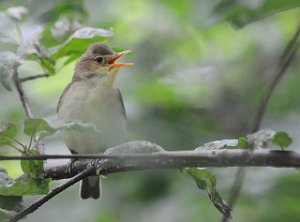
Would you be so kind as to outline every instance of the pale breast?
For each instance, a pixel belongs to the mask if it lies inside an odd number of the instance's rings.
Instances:
[[[76,85],[70,87],[65,94],[62,102],[58,111],[58,116],[60,121],[67,122],[65,121],[79,120],[93,123],[98,130],[98,133],[92,132],[62,131],[65,142],[69,148],[79,153],[99,153],[110,147],[123,143],[126,130],[126,119],[123,113],[123,105],[119,98],[118,99],[117,89],[92,86],[87,87],[84,82],[73,83]]]

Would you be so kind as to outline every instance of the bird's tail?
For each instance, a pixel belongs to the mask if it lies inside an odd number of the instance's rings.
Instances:
[[[100,197],[101,192],[100,181],[100,177],[98,176],[89,176],[91,177],[84,178],[81,183],[80,194],[80,195],[82,199],[86,199],[90,198],[97,199]]]

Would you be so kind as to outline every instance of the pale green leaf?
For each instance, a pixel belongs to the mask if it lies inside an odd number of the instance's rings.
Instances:
[[[3,51],[5,52],[0,52],[0,81],[4,87],[8,90],[11,90],[11,78],[12,80],[13,70],[15,65],[19,65],[20,62],[19,62],[17,57],[15,53],[8,51]]]
[[[74,59],[78,57],[87,49],[90,44],[97,42],[101,42],[105,41],[110,37],[113,35],[112,31],[99,28],[85,27],[83,27],[74,32],[74,34],[70,36],[68,40],[60,47],[58,49],[52,56],[52,58],[56,60],[65,56],[70,56]],[[70,58],[69,61],[67,62],[70,62]]]
[[[218,192],[216,188],[216,177],[212,172],[205,168],[185,168],[184,171],[194,179],[199,189],[204,190],[206,190],[210,199],[214,205],[221,213],[230,217],[231,213],[231,209],[228,205],[222,198]]]

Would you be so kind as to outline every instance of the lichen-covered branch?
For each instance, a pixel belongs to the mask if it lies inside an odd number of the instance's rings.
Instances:
[[[145,155],[127,155],[119,156],[115,155],[116,158],[109,160],[111,161],[110,165],[101,170],[101,174],[107,175],[107,174],[127,171],[156,169],[177,169],[187,167],[234,167],[238,166],[251,167],[300,167],[300,152],[294,151],[285,151],[265,149],[257,150],[254,151],[238,149],[233,150],[225,149],[220,150],[187,151],[175,151],[156,153]],[[46,165],[44,169],[44,176],[47,178],[51,178],[56,180],[69,178],[86,169],[88,162],[76,161],[71,168],[69,163]]]

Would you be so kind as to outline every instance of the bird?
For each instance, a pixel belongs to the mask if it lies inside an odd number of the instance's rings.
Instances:
[[[82,121],[90,123],[95,127],[96,131],[79,131],[62,129],[62,135],[65,143],[72,154],[81,154],[86,153],[88,154],[101,153],[108,148],[121,144],[125,140],[126,130],[126,112],[123,100],[122,95],[119,89],[114,87],[114,82],[119,69],[124,66],[132,66],[134,63],[117,63],[116,61],[131,51],[127,50],[118,53],[114,52],[109,46],[103,43],[94,43],[85,51],[75,64],[74,74],[72,80],[65,88],[58,102],[57,108],[58,120],[64,123],[75,121]],[[89,198],[98,199],[101,194],[100,180],[99,176],[90,176],[81,180],[80,192],[81,198],[85,199]]]

